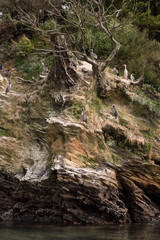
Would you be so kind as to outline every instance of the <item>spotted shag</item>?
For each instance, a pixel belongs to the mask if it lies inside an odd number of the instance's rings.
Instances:
[[[128,77],[128,71],[126,65],[127,64],[122,65],[124,66],[124,78],[127,79]]]
[[[98,57],[93,51],[93,49],[91,49],[91,58],[96,61],[98,61]]]
[[[116,120],[118,116],[118,112],[114,104],[113,105],[113,113]]]
[[[5,90],[5,94],[6,94],[10,91],[11,87],[11,82],[9,80],[8,85]]]
[[[130,79],[133,81],[135,81],[134,73],[133,73],[130,75]]]
[[[82,107],[82,109],[81,116],[83,121],[87,123],[89,123],[87,121],[87,117],[84,113],[84,107]]]
[[[114,72],[118,78],[120,75],[118,69],[117,70],[116,66],[114,66]]]

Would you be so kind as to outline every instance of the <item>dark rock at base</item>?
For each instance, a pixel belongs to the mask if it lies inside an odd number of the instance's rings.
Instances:
[[[100,224],[117,223],[138,222],[149,222],[160,221],[160,209],[159,198],[160,194],[159,187],[159,178],[154,173],[160,169],[147,164],[144,166],[130,166],[127,168],[123,167],[123,171],[119,169],[117,175],[113,169],[109,168],[104,169],[80,168],[64,168],[59,166],[59,170],[51,169],[51,170],[47,179],[38,182],[20,181],[7,173],[1,171],[0,178],[1,187],[0,202],[0,217],[1,221],[33,222],[66,224]],[[152,176],[150,172],[152,166]]]
[[[14,177],[1,172],[1,185],[0,208],[0,215],[1,221],[35,222],[70,224],[96,224],[119,223],[124,223],[129,220],[127,213],[127,210],[124,204],[119,198],[119,194],[115,179],[115,174],[113,170],[108,170],[109,172],[100,170],[71,168],[69,169],[61,169],[59,170],[52,170],[50,173],[49,178],[40,182],[35,182],[19,181]]]

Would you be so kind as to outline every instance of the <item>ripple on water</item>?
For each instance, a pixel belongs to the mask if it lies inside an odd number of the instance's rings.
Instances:
[[[50,226],[40,225],[0,225],[0,240],[33,240],[31,239],[38,240],[160,240],[160,224],[132,224],[130,225],[121,225],[123,226],[118,225],[96,226],[56,226],[48,225]]]

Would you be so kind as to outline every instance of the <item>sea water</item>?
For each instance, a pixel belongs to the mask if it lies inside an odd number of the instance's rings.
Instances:
[[[38,240],[160,240],[160,224],[146,224],[142,225],[136,224],[132,224],[130,225],[121,225],[123,226],[118,225],[96,226],[65,226],[41,225],[0,225],[0,240],[33,240],[31,239]]]

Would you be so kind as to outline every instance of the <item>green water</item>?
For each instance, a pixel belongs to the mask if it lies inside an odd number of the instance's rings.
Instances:
[[[160,240],[160,224],[147,224],[143,225],[131,224],[133,225],[122,226],[112,225],[100,227],[92,226],[87,226],[83,227],[81,226],[77,227],[71,226],[66,227],[48,226],[35,225],[31,226],[12,226],[0,225],[0,240],[33,240],[31,239],[38,240]]]

